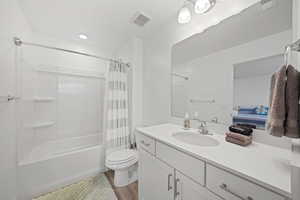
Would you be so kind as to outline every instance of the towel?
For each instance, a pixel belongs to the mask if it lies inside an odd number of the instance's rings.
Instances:
[[[243,146],[246,146],[252,143],[252,136],[246,136],[236,133],[229,132],[231,133],[226,133],[225,141],[226,140],[228,142],[236,144]]]
[[[253,132],[252,128],[246,127],[246,124],[245,126],[241,125],[232,125],[229,127],[229,131],[234,133],[238,133],[242,135],[249,136],[251,136]]]
[[[286,71],[287,76],[286,89],[285,101],[286,103],[286,115],[285,130],[285,134],[283,134],[287,137],[294,138],[298,138],[300,137],[299,126],[299,98],[300,78],[300,74],[295,68],[290,65],[289,65]]]
[[[285,134],[285,130],[286,108],[286,97],[285,99],[286,91],[286,66],[282,66],[279,71],[274,73],[272,76],[271,81],[270,100],[269,105],[270,109],[268,119],[267,125],[267,129],[270,134],[274,136],[280,137],[284,135]]]
[[[271,81],[270,104],[270,110],[268,118],[267,129],[271,135],[275,136],[280,137],[284,136],[292,138],[300,138],[299,121],[299,100],[300,78],[300,73],[292,66],[290,65],[286,68],[285,66],[281,67],[279,71],[273,74]]]
[[[242,146],[247,146],[251,144],[252,143],[251,139],[250,141],[241,141],[234,138],[228,137],[227,137],[224,139],[228,142]]]

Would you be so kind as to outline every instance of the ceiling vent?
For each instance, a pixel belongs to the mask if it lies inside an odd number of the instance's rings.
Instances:
[[[133,17],[132,22],[137,25],[137,26],[142,27],[151,20],[150,19],[150,18],[139,12],[137,12]]]

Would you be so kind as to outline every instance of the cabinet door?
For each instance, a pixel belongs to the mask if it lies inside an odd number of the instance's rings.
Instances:
[[[155,159],[153,171],[153,175],[155,180],[155,184],[151,187],[155,187],[155,198],[150,200],[173,200],[174,198],[174,185],[175,171],[174,169],[163,162],[157,159]]]
[[[139,151],[139,163],[138,172],[139,182],[138,180],[139,188],[139,199],[142,200],[149,200],[154,199],[154,190],[153,186],[155,182],[154,178],[152,174],[153,172],[152,173],[153,167],[152,169],[153,164],[155,161],[155,157],[150,154],[144,150],[140,148]]]
[[[170,167],[142,149],[139,149],[139,161],[140,159],[139,166],[139,200],[173,200],[174,196],[174,169]]]
[[[200,185],[184,175],[177,171],[176,170],[175,185],[175,190],[176,194],[175,196],[175,200],[221,200],[221,199],[209,191],[204,187]]]

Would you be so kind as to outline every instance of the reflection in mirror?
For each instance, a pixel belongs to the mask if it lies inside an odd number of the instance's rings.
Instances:
[[[282,66],[284,65],[284,55],[279,55],[246,62],[237,64],[234,65],[234,96],[233,103],[234,101],[233,123],[236,124],[248,124],[252,125],[258,129],[265,129],[269,107],[270,85],[270,80],[273,73]]]
[[[269,88],[270,77],[283,63],[284,46],[292,42],[292,0],[273,0],[272,7],[267,7],[259,3],[255,4],[241,13],[231,17],[201,33],[192,36],[174,45],[172,49],[172,115],[176,117],[183,117],[187,111],[192,116],[194,112],[198,112],[198,117],[203,120],[210,121],[218,118],[218,122],[226,124],[239,123],[245,123],[240,119],[243,107],[256,109],[255,114],[262,118],[262,122],[254,123],[258,128],[263,129],[266,117],[267,117]],[[261,83],[257,79],[260,79]]]

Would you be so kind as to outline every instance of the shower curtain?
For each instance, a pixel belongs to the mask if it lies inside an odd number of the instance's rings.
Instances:
[[[115,61],[111,61],[109,65],[108,75],[107,90],[106,115],[107,113],[106,122],[106,151],[109,152],[122,148],[129,148],[130,146],[129,116],[128,101],[128,65],[124,63]]]

